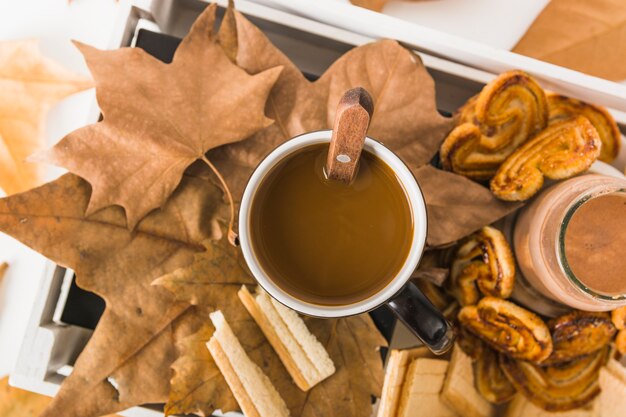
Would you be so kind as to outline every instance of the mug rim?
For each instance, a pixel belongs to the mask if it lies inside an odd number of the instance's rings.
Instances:
[[[369,137],[365,139],[364,149],[384,161],[395,173],[405,191],[413,219],[413,236],[408,254],[401,268],[394,278],[383,288],[363,300],[344,305],[325,305],[306,302],[290,294],[275,284],[267,272],[263,269],[252,248],[249,223],[252,203],[257,189],[271,169],[286,157],[303,148],[320,143],[330,143],[332,130],[319,130],[297,136],[283,143],[270,152],[254,170],[245,188],[239,210],[239,241],[247,265],[258,284],[273,298],[290,308],[306,315],[327,318],[345,317],[366,312],[378,307],[388,301],[404,287],[419,264],[426,245],[427,227],[427,216],[425,199],[422,190],[411,171],[399,157],[381,143]]]

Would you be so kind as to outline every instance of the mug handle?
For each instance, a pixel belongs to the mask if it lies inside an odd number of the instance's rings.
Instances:
[[[396,317],[410,329],[414,335],[420,339],[434,354],[439,355],[443,354],[449,350],[454,344],[455,334],[452,326],[413,282],[409,281],[387,304]]]

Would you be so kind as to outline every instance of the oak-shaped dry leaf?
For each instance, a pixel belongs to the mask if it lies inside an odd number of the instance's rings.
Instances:
[[[43,180],[40,166],[34,163],[25,162],[27,157],[44,147],[45,138],[43,133],[45,118],[48,111],[55,103],[63,98],[92,86],[92,82],[88,78],[72,73],[39,52],[37,40],[26,40],[22,41],[0,41],[0,187],[8,194],[21,192],[40,184]]]
[[[381,141],[400,156],[415,173],[425,193],[429,217],[429,245],[441,245],[455,241],[515,210],[518,206],[497,201],[486,187],[460,177],[426,166],[436,153],[441,142],[452,127],[452,120],[440,115],[436,106],[434,82],[418,56],[394,41],[384,40],[355,48],[342,56],[315,82],[308,81],[297,67],[255,26],[242,15],[230,8],[219,32],[229,56],[234,56],[238,65],[252,75],[277,66],[284,67],[268,98],[266,113],[275,123],[246,140],[210,151],[210,158],[224,175],[236,199],[240,199],[249,176],[262,158],[277,146],[292,137],[310,131],[332,128],[338,100],[347,89],[360,86],[368,90],[374,99],[375,109],[368,135]]]
[[[170,327],[173,320],[182,315],[188,308],[188,304],[176,301],[169,291],[150,285],[155,278],[191,262],[196,253],[203,250],[202,242],[212,236],[211,219],[222,206],[220,190],[205,181],[187,176],[165,206],[144,219],[132,233],[127,229],[123,210],[119,207],[108,208],[88,217],[84,213],[90,197],[90,187],[85,181],[72,174],[67,174],[59,179],[36,189],[0,200],[0,230],[16,238],[56,262],[76,271],[78,285],[103,297],[106,302],[106,309],[92,337],[76,362],[73,373],[66,379],[44,416],[88,417],[115,412],[136,404],[155,401],[154,395],[138,387],[121,386],[117,391],[107,379],[126,366],[144,371],[151,366],[144,351]],[[154,381],[165,385],[159,392],[168,392],[168,379]],[[135,355],[145,355],[140,363],[132,364]]]
[[[109,51],[103,51],[77,43],[95,79],[98,99],[104,121],[73,131],[58,144],[39,158],[64,167],[88,181],[94,189],[86,214],[111,205],[121,205],[126,211],[129,228],[133,228],[147,213],[163,205],[179,183],[186,168],[197,159],[203,159],[208,149],[244,139],[273,122],[264,115],[265,101],[280,72],[281,68],[272,68],[252,76],[231,63],[216,40],[214,29],[216,5],[212,4],[202,13],[178,48],[170,64],[163,63],[139,48],[125,48]]]
[[[380,395],[383,379],[382,362],[378,348],[387,344],[367,314],[341,319],[328,320],[305,318],[306,324],[328,351],[337,369],[336,373],[306,393],[298,388],[272,348],[238,299],[237,292],[242,284],[248,284],[253,282],[241,261],[239,249],[229,245],[225,239],[205,241],[208,250],[196,256],[195,262],[155,280],[154,284],[170,289],[180,301],[186,301],[206,310],[222,310],[229,323],[253,361],[268,375],[287,404],[293,416],[311,417],[334,416],[361,416],[371,413],[371,397]],[[176,407],[178,413],[204,412],[209,414],[216,405],[221,408],[228,399],[217,399],[212,395],[203,398],[204,391],[196,393],[189,390],[195,386],[219,386],[214,379],[206,379],[215,365],[211,362],[205,362],[206,370],[196,368],[195,372],[185,371],[186,378],[172,379],[172,392],[176,392],[166,407]],[[199,364],[196,351],[187,351],[192,357],[181,357],[177,362]]]

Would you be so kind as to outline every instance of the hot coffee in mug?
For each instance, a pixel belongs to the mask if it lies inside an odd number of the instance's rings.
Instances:
[[[308,133],[291,139],[272,151],[261,163],[250,178],[242,199],[239,217],[240,241],[245,260],[258,283],[276,300],[301,313],[319,317],[340,317],[363,313],[385,304],[434,352],[443,353],[453,345],[452,327],[410,280],[425,248],[427,227],[426,207],[420,187],[406,165],[392,152],[380,143],[364,136],[366,129],[362,129],[358,153],[352,148],[334,142],[344,127],[336,122],[335,129]],[[349,182],[336,181],[328,177],[328,159],[358,162]],[[332,154],[343,148],[346,154]]]
[[[414,230],[412,213],[404,188],[391,168],[372,153],[366,151],[362,154],[358,174],[352,183],[348,185],[326,179],[323,170],[328,150],[328,144],[315,144],[301,149],[278,162],[260,184],[252,204],[251,212],[252,218],[250,236],[253,250],[260,264],[278,286],[306,302],[323,305],[343,305],[361,301],[380,291],[398,274],[408,255]]]

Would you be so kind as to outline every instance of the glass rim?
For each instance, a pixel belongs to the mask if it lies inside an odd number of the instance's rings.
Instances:
[[[563,272],[567,278],[579,291],[588,296],[608,302],[618,302],[626,300],[626,293],[611,295],[593,290],[581,281],[572,270],[567,259],[565,248],[565,236],[569,223],[576,212],[580,207],[590,200],[605,195],[617,193],[626,193],[626,188],[621,186],[613,186],[609,188],[598,191],[597,188],[603,188],[606,186],[596,186],[580,194],[573,203],[568,206],[560,224],[557,239],[557,256],[558,262]]]

